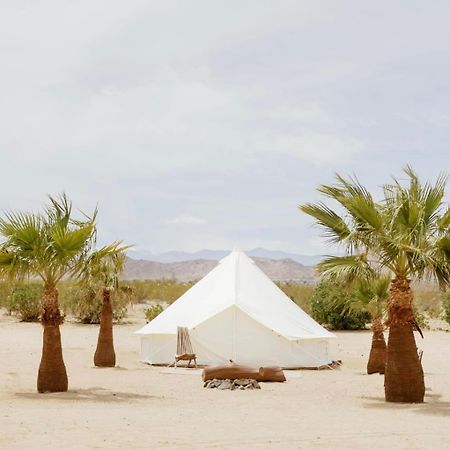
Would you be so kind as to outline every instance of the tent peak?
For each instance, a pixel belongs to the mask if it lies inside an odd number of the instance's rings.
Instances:
[[[235,264],[239,264],[238,263],[240,259],[245,259],[252,263],[252,264],[256,264],[255,263],[245,252],[235,245],[230,253],[219,261],[219,263],[223,263],[224,261],[228,261],[233,260]]]

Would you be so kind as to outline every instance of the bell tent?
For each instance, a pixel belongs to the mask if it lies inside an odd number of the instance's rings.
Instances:
[[[141,361],[150,364],[171,364],[174,360],[177,342],[177,327],[186,327],[189,331],[193,349],[197,356],[198,363],[207,365],[231,362],[255,366],[264,366],[276,365],[286,368],[317,367],[331,363],[328,344],[333,335],[312,319],[276,286],[256,265],[253,261],[241,251],[234,250],[211,271],[163,312],[137,332],[141,337]]]

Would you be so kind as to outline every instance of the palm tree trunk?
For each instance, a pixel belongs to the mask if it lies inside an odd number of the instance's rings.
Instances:
[[[68,389],[68,379],[66,369],[63,358],[60,331],[60,325],[62,321],[58,300],[58,291],[55,285],[45,285],[43,293],[42,304],[43,309],[42,313],[43,337],[43,346],[41,360],[38,373],[37,385],[37,389],[39,393],[52,392],[66,392]]]
[[[103,302],[100,320],[100,325],[97,346],[94,358],[94,364],[98,367],[114,367],[116,363],[116,358],[113,341],[113,317],[110,290],[105,288],[102,293],[103,297]]]
[[[423,369],[418,355],[413,330],[415,322],[414,313],[412,307],[413,295],[410,285],[410,281],[405,277],[398,276],[391,282],[390,295],[388,307],[388,317],[389,335],[387,347],[387,358],[385,374],[385,399],[390,402],[423,403],[425,389]]]
[[[383,329],[384,328],[381,319],[377,318],[373,320],[372,327],[372,344],[371,348],[368,362],[367,367],[367,373],[369,374],[378,373],[383,374],[385,373],[386,355],[386,343],[384,338]]]

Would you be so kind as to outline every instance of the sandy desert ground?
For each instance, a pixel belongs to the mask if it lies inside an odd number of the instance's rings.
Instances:
[[[209,449],[312,449],[321,448],[358,449],[365,448],[390,449],[450,449],[450,333],[430,330],[419,344],[424,351],[424,364],[426,372],[426,403],[418,405],[386,404],[383,400],[383,376],[364,374],[370,338],[370,332],[340,332],[332,345],[334,357],[343,360],[344,365],[339,370],[287,372],[288,382],[281,384],[263,384],[259,391],[222,391],[203,389],[199,371],[175,374],[161,368],[144,365],[138,362],[139,339],[131,333],[144,322],[135,318],[131,324],[115,326],[115,341],[119,367],[112,369],[93,369],[92,359],[98,327],[67,323],[62,328],[65,359],[69,375],[69,393],[40,395],[35,391],[36,373],[41,347],[41,328],[39,324],[26,324],[2,315],[0,319],[1,364],[0,373],[0,449],[178,449],[182,450]]]

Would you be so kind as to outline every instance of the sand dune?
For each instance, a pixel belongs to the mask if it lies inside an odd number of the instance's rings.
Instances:
[[[37,394],[35,390],[36,372],[40,354],[41,325],[18,323],[14,319],[0,316],[1,365],[0,372],[0,449],[39,449],[44,448],[79,449],[277,449],[281,450],[327,448],[358,449],[375,447],[379,449],[449,449],[448,425],[450,417],[450,362],[447,356],[450,345],[450,333],[439,331],[427,332],[425,340],[418,342],[424,351],[427,390],[425,404],[417,405],[386,404],[383,400],[383,376],[366,376],[364,372],[370,338],[370,332],[339,332],[333,344],[333,356],[344,361],[342,369],[331,371],[298,371],[288,374],[288,382],[281,384],[263,384],[261,391],[220,391],[203,389],[199,373],[175,374],[161,368],[145,366],[137,362],[139,339],[131,333],[144,322],[137,318],[131,324],[115,326],[116,347],[119,367],[114,369],[97,369],[92,367],[92,357],[96,342],[97,327],[67,323],[62,328],[65,359],[69,375],[70,391],[63,394]]]

